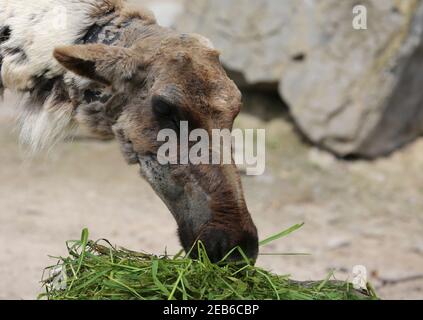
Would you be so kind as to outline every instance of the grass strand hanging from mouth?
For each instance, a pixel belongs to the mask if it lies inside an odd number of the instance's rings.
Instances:
[[[306,224],[302,223],[301,224],[297,224],[288,229],[270,237],[260,242],[259,245],[262,247],[270,243],[285,237],[293,233],[301,228]]]
[[[329,277],[323,281],[305,284],[290,280],[288,276],[277,275],[248,263],[240,264],[227,263],[215,264],[211,263],[202,244],[198,244],[198,259],[194,260],[181,254],[172,257],[167,255],[159,256],[136,252],[112,246],[106,239],[96,242],[88,241],[88,230],[84,229],[81,240],[68,242],[68,257],[57,257],[58,263],[54,266],[47,268],[45,274],[51,274],[42,280],[44,291],[38,298],[53,300],[218,300],[261,300],[270,299],[293,300],[299,299],[306,300],[326,299],[337,300],[376,299],[375,294],[355,291],[347,282],[329,281]],[[303,225],[297,225],[281,233],[263,241],[260,245],[265,245],[298,230]]]

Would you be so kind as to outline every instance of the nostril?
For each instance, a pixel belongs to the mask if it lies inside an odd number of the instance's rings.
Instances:
[[[258,235],[247,232],[243,232],[240,236],[239,232],[231,232],[224,229],[211,228],[211,229],[204,230],[199,239],[203,244],[209,258],[212,263],[217,263],[222,261],[227,256],[226,262],[241,262],[245,261],[245,256],[249,259],[251,263],[255,263],[258,255]],[[198,254],[193,250],[192,258],[197,258]],[[241,249],[242,253],[238,250],[233,250],[238,247]]]
[[[258,238],[255,234],[245,232],[240,238],[236,244],[233,248],[237,247],[241,250],[235,250],[228,258],[228,262],[245,262],[245,257],[249,259],[249,263],[255,264],[258,256],[259,251]]]
[[[259,252],[259,244],[258,237],[256,233],[255,232],[254,234],[246,232],[241,239],[240,243],[238,245],[243,251],[247,257],[255,263],[257,259]]]
[[[222,260],[226,254],[230,251],[230,237],[226,231],[219,229],[209,228],[204,230],[200,236],[198,240],[204,245],[208,257],[212,263],[216,263]],[[197,259],[197,251],[195,246],[192,256]]]

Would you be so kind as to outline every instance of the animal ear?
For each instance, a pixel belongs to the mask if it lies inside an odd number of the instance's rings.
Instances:
[[[128,81],[134,77],[139,67],[142,63],[141,59],[136,54],[134,50],[126,48],[99,44],[92,44],[88,45],[81,45],[65,46],[56,48],[54,52],[54,56],[57,61],[67,69],[79,75],[101,83],[107,85],[119,86],[123,83]]]

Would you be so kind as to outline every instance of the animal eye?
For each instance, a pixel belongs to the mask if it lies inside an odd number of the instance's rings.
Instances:
[[[175,105],[171,103],[160,97],[154,97],[152,103],[153,111],[156,116],[163,127],[168,127],[179,128],[181,119],[180,112],[179,108]]]
[[[173,106],[169,103],[162,99],[160,98],[156,97],[154,98],[153,99],[153,110],[156,114],[161,115],[170,115],[172,112]]]

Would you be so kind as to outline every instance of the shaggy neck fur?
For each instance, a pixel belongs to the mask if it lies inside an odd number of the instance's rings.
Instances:
[[[40,0],[33,2],[22,0],[0,0],[0,97],[5,87],[22,95],[19,107],[19,122],[21,129],[20,140],[29,146],[32,152],[48,149],[71,133],[78,123],[87,125],[102,136],[114,136],[110,129],[119,109],[119,105],[114,105],[104,108],[104,104],[112,104],[123,99],[116,99],[114,94],[92,82],[81,78],[65,70],[52,56],[55,47],[66,45],[92,43],[100,43],[111,45],[129,46],[133,40],[134,29],[155,23],[154,17],[148,10],[139,10],[128,7],[120,0]],[[93,117],[92,113],[108,110],[109,115]],[[89,111],[90,117],[83,116]]]

